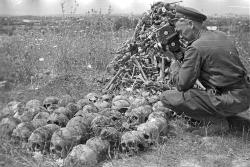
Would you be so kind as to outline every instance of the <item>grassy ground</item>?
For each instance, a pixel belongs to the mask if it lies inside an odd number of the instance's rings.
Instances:
[[[246,137],[238,136],[233,132],[226,134],[217,136],[205,137],[195,136],[189,133],[182,131],[182,126],[179,124],[181,120],[172,121],[172,126],[174,123],[176,128],[177,126],[176,135],[165,140],[165,142],[156,146],[149,151],[138,156],[122,159],[117,160],[113,160],[104,164],[105,167],[111,166],[114,167],[146,167],[164,167],[168,166],[171,167],[175,166],[182,167],[235,167],[239,165],[243,167],[246,162],[248,167],[250,164],[249,157],[250,153],[249,148],[250,148],[250,144]]]

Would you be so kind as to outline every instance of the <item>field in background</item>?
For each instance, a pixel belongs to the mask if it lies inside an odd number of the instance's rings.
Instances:
[[[25,101],[35,98],[41,100],[50,95],[60,96],[68,93],[77,99],[92,91],[101,91],[102,86],[101,82],[105,82],[105,70],[106,66],[114,56],[112,52],[120,46],[125,41],[130,38],[137,21],[137,17],[125,16],[116,16],[93,13],[83,17],[15,17],[1,18],[0,37],[0,81],[6,81],[6,84],[0,88],[0,105],[12,100]],[[242,136],[236,137],[228,135],[210,139],[198,139],[179,133],[177,137],[169,140],[163,145],[159,145],[154,149],[138,157],[120,159],[104,163],[104,166],[163,166],[168,163],[174,165],[178,164],[182,160],[186,163],[198,164],[207,161],[215,166],[229,166],[237,160],[245,160],[250,155],[249,151],[250,149],[248,141],[243,140]],[[229,35],[235,43],[245,66],[250,72],[250,29],[249,18],[241,17],[213,17],[205,24],[215,26]],[[40,166],[37,162],[21,150],[14,148],[6,142],[0,148],[0,167],[2,161],[9,161],[10,166]],[[52,161],[46,161],[42,166],[53,166],[56,164]]]
[[[0,81],[7,81],[4,89],[10,89],[22,87],[36,89],[36,96],[39,96],[39,91],[43,93],[42,97],[49,95],[43,92],[49,92],[55,95],[60,96],[58,93],[70,94],[77,98],[80,96],[79,91],[91,91],[94,86],[88,87],[88,83],[93,83],[94,75],[101,76],[107,65],[114,56],[112,52],[132,35],[136,22],[136,18],[132,18],[120,16],[113,16],[96,14],[92,14],[84,17],[65,17],[61,18],[55,17],[29,17],[1,18],[6,22],[2,22],[2,34],[0,37],[0,56],[1,60],[0,65]],[[8,101],[9,99],[4,95],[1,100]],[[47,84],[50,89],[49,91],[45,88]],[[26,97],[20,100],[28,100]],[[4,28],[8,30],[3,32]],[[51,84],[54,85],[51,89]],[[82,87],[85,85],[86,89]],[[25,92],[29,92],[29,89]],[[15,28],[10,28],[11,26]]]

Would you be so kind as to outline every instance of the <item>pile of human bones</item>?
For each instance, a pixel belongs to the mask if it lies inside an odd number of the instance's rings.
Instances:
[[[157,96],[135,96],[126,94],[113,96],[109,94],[99,95],[95,93],[89,93],[82,99],[76,100],[68,95],[63,96],[60,98],[52,96],[45,98],[42,102],[38,100],[34,99],[24,103],[15,101],[9,102],[6,106],[0,113],[0,129],[1,137],[8,138],[15,144],[21,145],[29,151],[27,152],[51,155],[56,159],[62,159],[64,166],[69,166],[94,165],[107,158],[113,157],[117,153],[124,153],[128,155],[132,155],[147,149],[159,141],[161,137],[167,134],[169,128],[168,121],[168,116],[169,110],[163,107]]]
[[[175,15],[175,4],[179,2],[169,3],[157,2],[151,6],[151,10],[145,13],[138,23],[135,30],[133,37],[127,41],[115,52],[115,56],[109,65],[107,69],[114,76],[107,84],[105,88],[106,91],[110,91],[126,89],[136,90],[137,89],[144,89],[155,93],[160,90],[170,89],[169,79],[170,75],[169,67],[172,59],[182,60],[183,56],[183,51],[185,47],[185,42],[180,40],[178,34],[175,30],[174,21],[176,20]]]

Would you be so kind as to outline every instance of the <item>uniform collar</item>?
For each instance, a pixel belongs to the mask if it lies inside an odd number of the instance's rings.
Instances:
[[[193,40],[189,42],[188,42],[187,46],[189,46],[195,41],[200,38],[201,34],[205,32],[207,30],[205,29],[200,29],[197,34],[196,38]]]

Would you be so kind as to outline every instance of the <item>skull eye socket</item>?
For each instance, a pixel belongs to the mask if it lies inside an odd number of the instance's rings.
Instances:
[[[55,154],[56,153],[55,149],[52,149],[50,150],[52,154]]]
[[[52,124],[52,122],[53,121],[49,120],[48,119],[47,124]]]
[[[133,142],[129,142],[127,143],[128,147],[132,147],[133,146]]]
[[[123,147],[126,147],[126,144],[125,143],[121,143],[122,148]]]
[[[145,134],[143,135],[145,139],[149,139],[149,135]]]
[[[114,117],[110,118],[113,120],[111,121],[115,121],[119,119],[115,117]]]
[[[127,108],[122,108],[118,110],[120,113],[124,113],[129,109]]]
[[[40,150],[41,149],[41,145],[37,143],[35,143],[34,145],[33,143],[32,149],[35,150]]]
[[[137,116],[133,116],[132,118],[133,120],[137,120],[139,118]]]
[[[44,106],[46,109],[50,107],[52,105],[50,104],[44,104]]]
[[[139,151],[143,151],[144,149],[144,148],[143,144],[138,144]]]
[[[61,146],[57,146],[54,148],[58,151],[62,151],[62,147]]]
[[[60,122],[56,121],[55,120],[54,124],[60,126]]]

